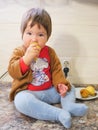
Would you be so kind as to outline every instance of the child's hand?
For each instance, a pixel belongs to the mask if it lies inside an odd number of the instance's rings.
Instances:
[[[58,86],[57,87],[59,92],[62,97],[64,97],[66,95],[68,88],[65,84],[58,84]]]
[[[31,60],[35,60],[39,55],[41,49],[39,45],[38,47],[38,44],[30,44],[30,45],[27,49],[25,55],[23,57],[24,62],[28,65],[31,65],[29,64],[33,61]]]

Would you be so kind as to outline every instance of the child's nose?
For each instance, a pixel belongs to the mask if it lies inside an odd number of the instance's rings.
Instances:
[[[36,35],[32,35],[31,39],[33,40],[31,41],[37,41],[37,36]]]

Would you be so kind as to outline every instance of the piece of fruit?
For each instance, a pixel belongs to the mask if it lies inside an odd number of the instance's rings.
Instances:
[[[89,97],[89,93],[88,90],[87,90],[84,88],[80,90],[80,95],[81,93],[82,98],[86,98]]]
[[[40,51],[41,48],[38,44],[37,42],[33,42],[30,44],[36,44],[36,46]]]
[[[90,95],[93,96],[97,95],[96,94],[95,88],[92,86],[88,86],[87,85],[86,90],[88,90]]]

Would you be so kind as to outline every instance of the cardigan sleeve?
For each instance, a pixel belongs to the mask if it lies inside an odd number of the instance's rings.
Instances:
[[[52,82],[53,84],[56,88],[57,90],[57,85],[60,83],[62,83],[68,86],[68,90],[70,90],[71,86],[69,82],[69,80],[68,82],[64,75],[60,61],[57,55],[54,50],[55,49],[53,49],[49,47],[50,61],[51,72],[52,78]]]
[[[28,75],[29,70],[23,75],[21,71],[20,63],[20,59],[22,58],[24,54],[23,47],[17,47],[19,48],[15,48],[11,56],[8,67],[8,71],[10,75],[13,79],[21,79],[27,75]]]

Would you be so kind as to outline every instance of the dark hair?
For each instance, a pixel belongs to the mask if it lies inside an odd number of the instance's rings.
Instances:
[[[23,35],[29,21],[31,20],[31,26],[30,24],[31,27],[35,25],[36,24],[38,24],[39,28],[41,24],[45,29],[47,33],[47,37],[49,38],[51,34],[52,30],[52,24],[50,15],[47,13],[48,12],[43,9],[39,8],[32,8],[26,12],[23,16],[21,24],[21,28],[22,38],[23,36]]]

